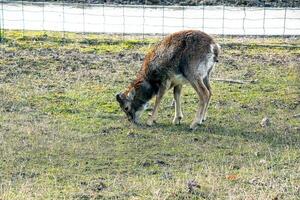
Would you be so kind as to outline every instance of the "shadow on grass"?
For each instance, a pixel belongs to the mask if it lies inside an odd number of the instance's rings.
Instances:
[[[258,128],[251,130],[245,130],[241,128],[232,127],[229,125],[210,124],[210,127],[205,126],[201,127],[200,128],[199,130],[203,132],[207,131],[215,135],[222,135],[231,137],[235,138],[237,137],[245,139],[246,141],[250,141],[260,143],[267,143],[274,147],[283,146],[296,147],[298,148],[300,144],[299,141],[299,134],[296,133],[291,131],[291,132],[282,133],[281,131],[276,129],[272,127],[262,128]]]
[[[174,125],[170,123],[165,124],[163,123],[159,123],[150,127],[146,125],[142,125],[138,126],[138,128],[147,130],[162,131],[162,130],[166,133],[176,133],[183,134],[181,133],[192,134],[209,134],[223,136],[232,137],[233,139],[240,138],[250,142],[267,143],[274,147],[281,147],[286,146],[298,148],[300,147],[300,135],[295,132],[297,131],[285,131],[283,134],[282,130],[279,130],[273,127],[261,128],[253,128],[253,130],[246,130],[242,128],[233,127],[228,124],[226,125],[207,123],[198,126],[197,130],[191,131],[189,128],[189,124],[184,123],[180,125]]]
[[[124,116],[118,115],[120,114],[105,113],[98,113],[96,116],[97,118],[102,119],[107,119],[111,120],[118,121],[122,120],[123,121],[125,120]]]

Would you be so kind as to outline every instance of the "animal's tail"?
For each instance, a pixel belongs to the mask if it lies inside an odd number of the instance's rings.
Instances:
[[[218,62],[218,58],[221,51],[221,46],[219,44],[215,43],[214,45],[213,43],[213,47],[214,59],[215,62]]]

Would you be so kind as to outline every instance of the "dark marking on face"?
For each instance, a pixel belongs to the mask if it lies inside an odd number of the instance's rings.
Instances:
[[[129,101],[124,94],[120,93],[116,95],[116,100],[118,101],[121,108],[125,113],[127,117],[130,121],[132,121],[136,118],[135,117],[133,110],[132,111],[130,103]]]

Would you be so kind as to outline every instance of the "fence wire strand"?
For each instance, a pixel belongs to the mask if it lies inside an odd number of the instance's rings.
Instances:
[[[1,22],[0,31],[0,41],[2,41],[5,36],[4,29],[5,26],[4,21],[4,12],[3,1],[1,1],[1,17],[0,24]]]
[[[83,36],[85,32],[85,4],[83,1],[82,6],[82,20],[83,20],[82,24],[83,28],[82,26],[83,29],[82,32]]]
[[[284,22],[283,27],[286,27],[286,19],[287,11],[287,7],[285,7],[284,16]],[[286,28],[284,28],[283,31],[283,37],[285,34]]]
[[[63,0],[62,13],[62,19],[63,17],[62,21],[63,33],[63,38],[65,38],[65,6],[64,2],[65,4],[64,0]]]
[[[221,6],[206,6],[203,1],[197,1],[197,6],[167,6],[161,1],[161,5],[148,5],[147,1],[142,5],[116,5],[107,3],[103,4],[82,3],[68,3],[64,0],[54,3],[50,3],[43,0],[39,2],[19,1],[13,1],[1,0],[1,27],[0,36],[4,37],[4,33],[6,29],[21,29],[24,36],[25,30],[58,31],[62,31],[62,37],[65,37],[65,32],[81,32],[83,35],[90,32],[101,33],[114,33],[123,35],[132,34],[140,34],[143,36],[150,34],[154,34],[163,35],[180,30],[189,28],[202,30],[211,34],[230,35],[279,35],[283,36],[294,35],[300,35],[300,7],[281,7],[268,7],[264,6],[260,7],[233,7],[225,5],[225,1],[223,0]]]
[[[23,35],[24,37],[25,26],[25,22],[24,9],[24,1],[22,0],[22,29]]]

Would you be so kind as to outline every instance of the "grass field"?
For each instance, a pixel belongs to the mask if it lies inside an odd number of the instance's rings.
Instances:
[[[66,39],[62,39],[60,33],[24,32],[6,31],[6,42],[1,44],[0,65],[0,200],[45,199],[198,199],[300,199],[300,146],[299,99],[300,93],[299,71],[300,55],[300,38],[245,38],[237,37],[215,38],[222,44],[222,53],[219,64],[215,68],[212,78],[236,79],[250,82],[246,84],[236,84],[217,81],[212,81],[213,97],[208,112],[208,120],[193,133],[188,130],[197,106],[197,98],[191,87],[186,85],[183,91],[183,123],[179,126],[172,125],[173,109],[169,106],[172,100],[172,92],[169,92],[163,100],[159,115],[158,123],[152,127],[132,125],[126,120],[115,99],[115,94],[123,90],[132,81],[142,62],[145,53],[158,39],[152,36],[145,40],[129,37],[122,40],[118,36],[66,34]],[[263,127],[259,124],[264,117],[271,119],[268,126]],[[149,111],[144,113],[142,120],[144,124]]]

